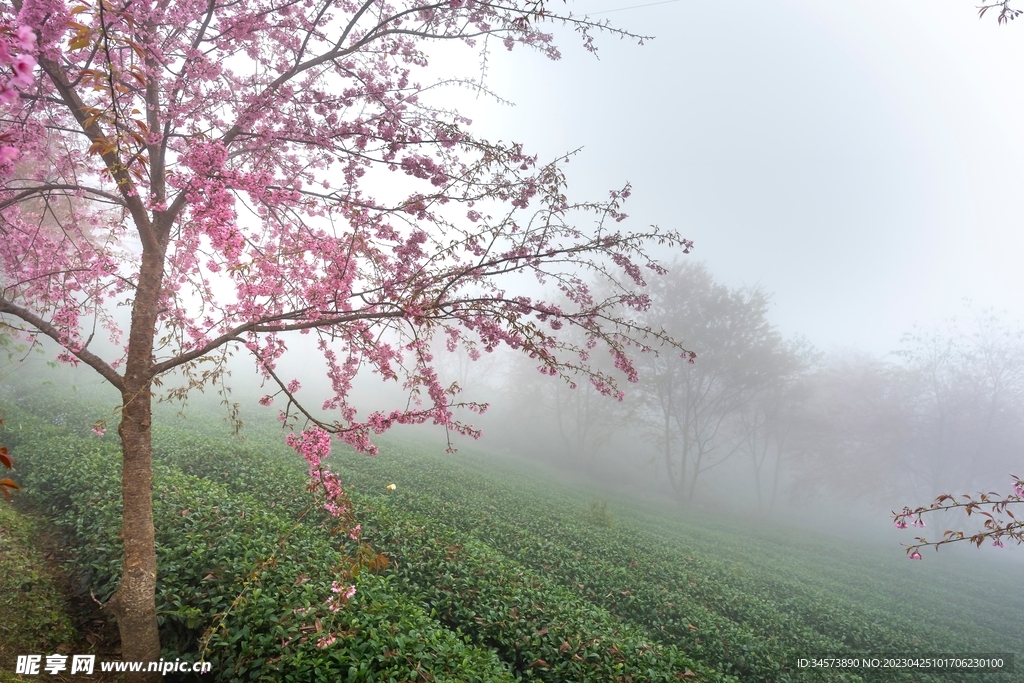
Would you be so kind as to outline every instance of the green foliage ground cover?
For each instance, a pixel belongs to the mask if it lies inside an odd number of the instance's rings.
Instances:
[[[972,624],[971,613],[990,609],[991,603],[962,600],[962,575],[944,591],[924,590],[923,582],[900,582],[901,594],[894,598],[887,588],[893,578],[878,569],[876,552],[849,567],[844,577],[820,545],[811,552],[794,552],[753,535],[737,535],[735,526],[722,525],[695,536],[686,526],[625,511],[614,529],[579,524],[587,503],[583,497],[553,492],[550,484],[502,475],[482,474],[466,463],[393,448],[381,459],[344,458],[348,478],[378,491],[383,480],[396,479],[405,506],[429,514],[469,535],[488,539],[509,555],[530,564],[626,619],[642,625],[660,642],[686,643],[686,652],[697,653],[712,666],[750,680],[784,680],[794,675],[793,662],[800,654],[825,653],[834,654],[1021,651],[1023,626],[1019,592],[1011,578],[1003,578],[1004,597],[990,587],[989,598],[1011,603],[1003,612],[999,632],[985,627],[986,618]],[[844,584],[860,584],[865,576],[874,577],[870,589],[858,592],[838,587]],[[833,575],[826,584],[816,577],[824,562]],[[892,677],[893,680],[929,680],[925,675]]]
[[[297,524],[295,515],[273,511],[252,496],[230,490],[214,481],[189,475],[159,462],[155,468],[155,512],[160,571],[157,600],[166,657],[189,655],[211,660],[216,680],[319,681],[509,681],[509,669],[489,651],[467,643],[465,638],[445,628],[391,586],[391,579],[364,573],[356,579],[357,595],[336,613],[326,605],[341,557],[338,541],[317,523]],[[84,583],[103,601],[115,591],[120,561],[118,452],[111,438],[90,440],[32,415],[9,409],[6,439],[19,454],[18,471],[24,490],[45,508],[68,537],[68,545],[77,549],[75,565]],[[317,647],[321,640],[334,637],[340,646]]]
[[[640,681],[681,679],[715,680],[732,674],[742,681],[861,680],[853,675],[810,676],[793,670],[793,658],[809,654],[907,652],[1021,651],[1019,624],[1021,611],[1013,598],[998,604],[981,591],[939,591],[949,603],[937,608],[936,590],[879,572],[877,555],[822,551],[821,542],[795,533],[774,540],[710,518],[691,524],[618,503],[608,507],[615,525],[596,524],[591,518],[592,494],[563,491],[541,479],[498,468],[478,457],[433,455],[393,444],[375,459],[339,451],[333,460],[349,484],[368,540],[396,561],[384,576],[361,575],[355,600],[336,614],[323,607],[344,542],[328,534],[325,516],[313,512],[295,522],[310,505],[302,465],[273,426],[246,430],[244,442],[226,435],[223,425],[189,418],[158,429],[157,505],[162,579],[160,599],[166,644],[177,652],[195,651],[217,614],[229,614],[210,634],[208,658],[237,680],[427,680],[423,674],[446,680]],[[99,596],[111,593],[117,565],[113,440],[90,435],[73,405],[64,411],[49,398],[47,425],[25,413],[13,422],[37,421],[19,450],[33,452],[27,481],[81,546],[78,563],[90,571]],[[980,605],[990,618],[953,620],[950,614],[970,615]],[[337,633],[333,646],[317,649],[315,640]],[[912,680],[907,676],[892,675],[869,680]],[[917,676],[913,680],[956,680],[960,678]],[[1024,680],[1019,674],[991,680]]]
[[[402,676],[381,677],[379,660],[395,660],[400,648],[373,633],[363,650],[350,643],[371,607],[364,604],[376,589],[389,605],[425,604],[445,623],[466,633],[479,648],[462,642],[462,649],[497,665],[489,675],[478,666],[451,673],[449,680],[501,680],[511,671],[518,679],[550,681],[675,681],[680,677],[727,681],[671,647],[652,646],[636,628],[618,623],[605,610],[554,586],[481,543],[459,538],[451,531],[427,532],[419,517],[407,511],[378,509],[370,537],[389,544],[398,566],[388,577],[360,577],[356,598],[336,614],[331,625],[322,604],[339,557],[332,552],[324,515],[309,514],[296,524],[310,498],[302,492],[306,480],[289,452],[270,458],[266,449],[241,448],[179,429],[159,434],[155,497],[161,581],[158,605],[168,654],[187,653],[203,646],[220,679],[311,680],[310,670],[328,680],[340,680],[338,657],[348,658],[350,680],[443,680],[436,665]],[[25,488],[45,501],[56,520],[83,549],[77,562],[101,601],[113,593],[118,564],[116,447],[111,439],[80,435],[20,412],[13,416]],[[302,631],[318,613],[296,618],[294,612],[318,607],[326,635],[338,635],[338,645],[316,649]],[[200,631],[216,615],[225,615],[207,643]],[[365,676],[353,676],[351,668],[365,661],[370,669]],[[374,580],[397,590],[383,597]],[[392,613],[382,621],[394,628],[401,625]],[[462,637],[433,623],[436,631]],[[399,646],[410,634],[398,633]]]
[[[838,570],[847,558],[841,556],[823,567],[821,558],[841,547],[822,548],[819,540],[781,544],[736,534],[736,528],[697,529],[635,510],[624,511],[612,529],[587,522],[590,502],[584,496],[553,490],[552,485],[508,472],[496,477],[459,456],[432,455],[393,445],[377,458],[341,453],[334,459],[356,491],[362,517],[371,527],[398,509],[417,513],[422,529],[409,528],[405,536],[448,534],[454,548],[470,539],[501,550],[501,561],[512,561],[621,618],[624,623],[640,626],[653,642],[680,646],[690,656],[746,680],[798,680],[803,677],[793,670],[793,659],[806,654],[1019,651],[1021,640],[972,622],[969,617],[979,604],[962,599],[962,591],[938,591],[951,603],[936,611],[936,590],[916,590],[914,581],[895,582],[896,600],[887,588],[894,582],[877,568],[878,555],[863,556],[844,573]],[[241,450],[266,453],[278,451],[279,435],[250,438]],[[424,549],[403,550],[396,538],[377,537],[382,549],[400,558],[418,558]],[[431,581],[429,572],[418,578],[419,596],[444,614],[443,601],[422,591]],[[1011,634],[1021,617],[1010,604],[1003,621],[992,621]],[[288,456],[281,462],[263,455],[263,467],[282,468],[275,477],[287,479]],[[950,680],[936,676],[888,675],[887,680]],[[472,624],[456,612],[445,617],[473,633]],[[436,573],[434,591],[444,592],[443,572]],[[202,467],[215,471],[217,459],[206,456]],[[869,590],[855,590],[868,576],[874,578]],[[398,491],[388,492],[385,485],[396,482]],[[906,562],[893,547],[894,561]]]
[[[389,505],[386,498],[377,500],[356,494],[365,538],[392,557],[395,566],[390,575],[406,596],[428,607],[443,623],[470,636],[475,644],[493,649],[520,679],[543,681],[676,681],[681,676],[711,681],[728,679],[680,652],[674,644],[655,644],[636,626],[620,622],[600,606],[560,586],[517,561],[511,560],[482,540],[470,537],[400,505]],[[160,458],[198,476],[214,479],[237,491],[258,490],[266,502],[301,515],[295,492],[306,482],[293,454],[282,453],[276,441],[251,440],[245,444],[190,434],[174,429],[164,429],[157,441]]]

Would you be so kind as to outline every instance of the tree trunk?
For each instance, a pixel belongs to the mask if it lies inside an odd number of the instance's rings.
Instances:
[[[117,619],[121,640],[122,661],[143,662],[143,670],[150,662],[160,660],[161,649],[156,615],[155,596],[157,572],[152,496],[152,399],[151,390],[154,344],[163,274],[163,254],[144,248],[138,286],[134,302],[124,382],[122,418],[119,428],[123,462],[122,479],[124,559],[120,586],[108,605]],[[127,680],[134,683],[162,680],[160,673],[128,673]]]
[[[664,414],[664,432],[663,436],[664,450],[664,459],[666,467],[667,477],[673,490],[677,490],[677,487],[673,472],[673,467],[671,445],[670,423],[667,411]]]
[[[689,484],[684,503],[684,505],[689,506],[693,504],[695,493],[697,479],[701,470],[700,466],[703,460],[704,451],[702,445],[698,445],[697,453],[695,454],[693,474],[689,478]]]
[[[779,480],[783,454],[783,443],[781,439],[777,445],[776,455],[776,459],[773,476],[772,488],[769,509],[770,513],[774,511],[777,496]]]
[[[152,498],[152,445],[150,388],[147,384],[134,397],[126,395],[119,432],[122,443],[123,464],[122,479],[124,556],[121,584],[109,604],[118,621],[123,661],[159,661],[161,650],[156,616],[155,597],[157,570]],[[159,680],[161,674],[133,677],[130,673],[129,680]]]

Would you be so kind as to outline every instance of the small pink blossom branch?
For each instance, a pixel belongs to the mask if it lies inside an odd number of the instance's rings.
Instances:
[[[1014,494],[1003,496],[995,492],[979,493],[977,498],[966,494],[960,496],[961,500],[947,494],[940,495],[928,507],[905,508],[899,513],[893,512],[894,524],[898,529],[905,529],[910,526],[926,527],[923,516],[932,513],[961,509],[969,516],[978,515],[984,518],[983,530],[972,534],[957,530],[944,530],[942,540],[930,541],[922,537],[915,538],[916,543],[906,547],[909,559],[922,559],[919,549],[930,546],[938,550],[939,546],[957,542],[966,541],[980,547],[986,539],[991,539],[993,547],[1005,547],[1004,539],[1014,540],[1019,544],[1024,543],[1024,522],[1018,521],[1010,507],[1024,503],[1024,481],[1012,474]]]

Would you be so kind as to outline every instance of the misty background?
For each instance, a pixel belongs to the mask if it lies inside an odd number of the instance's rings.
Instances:
[[[491,403],[486,415],[464,417],[485,431],[481,441],[454,440],[458,448],[525,460],[565,481],[690,509],[820,527],[894,543],[910,542],[912,533],[893,530],[889,511],[929,503],[937,494],[1009,489],[1009,474],[1024,474],[1024,270],[1018,263],[1024,239],[1019,191],[1024,181],[1024,133],[1016,123],[1023,104],[1024,27],[978,19],[974,4],[959,0],[738,3],[722,6],[682,1],[590,0],[570,7],[647,37],[643,45],[599,35],[597,57],[578,47],[579,38],[554,26],[564,58],[552,63],[537,54],[491,46],[486,64],[468,63],[447,46],[434,54],[437,73],[479,80],[514,107],[467,87],[439,90],[437,103],[467,113],[482,136],[522,142],[543,161],[582,147],[568,166],[570,189],[578,198],[599,197],[629,180],[635,190],[625,209],[635,230],[651,223],[678,230],[697,245],[692,256],[663,255],[671,275],[650,281],[653,304],[642,322],[666,329],[698,356],[693,365],[673,353],[639,354],[640,383],[622,382],[624,401],[604,398],[584,380],[574,389],[540,373],[529,360],[501,350],[476,361],[437,349],[443,379],[463,387],[462,399]],[[329,391],[320,361],[294,337],[279,374],[300,379],[303,397],[316,406]],[[233,366],[231,399],[272,420],[277,408],[255,405],[265,391],[241,353]],[[405,404],[400,387],[367,375],[357,386],[360,415]],[[17,354],[0,380],[64,381],[63,376]],[[398,434],[445,442],[437,428],[403,428]],[[91,370],[77,369],[69,381],[92,384]],[[942,523],[970,530],[960,518]]]

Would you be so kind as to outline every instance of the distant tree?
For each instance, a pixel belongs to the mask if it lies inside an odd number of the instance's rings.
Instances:
[[[1019,454],[1024,445],[1024,334],[986,311],[976,314],[971,325],[951,321],[934,330],[919,329],[903,338],[901,347],[888,361],[861,355],[839,355],[828,359],[807,378],[808,398],[803,404],[791,445],[799,453],[801,481],[805,490],[819,489],[850,498],[870,497],[890,501],[895,494],[931,495],[948,487],[989,487],[1019,462]]]
[[[917,456],[927,464],[927,482],[936,488],[988,486],[996,474],[1019,466],[1024,437],[1024,331],[985,311],[975,314],[973,329],[966,333],[952,321],[942,329],[907,336],[902,356],[920,386],[917,416],[918,438]],[[907,507],[893,515],[896,527],[924,526],[924,515],[959,510],[983,520],[981,528],[972,532],[948,528],[938,542],[919,537],[908,548],[909,557],[920,560],[919,548],[968,541],[980,547],[987,538],[997,547],[1002,547],[1005,539],[1024,541],[1024,524],[1016,519],[1012,510],[1024,501],[1024,489],[1021,480],[1012,474],[1013,493],[941,494],[929,506]]]
[[[884,497],[898,490],[906,490],[910,478],[905,457],[913,442],[911,402],[901,391],[906,385],[899,378],[900,370],[894,364],[863,354],[836,354],[824,359],[802,382],[803,399],[792,418],[795,423],[789,444],[794,456],[800,490],[806,495],[813,492],[850,501],[867,497]]]
[[[743,446],[743,439],[734,427],[742,409],[776,380],[785,364],[778,361],[786,353],[782,338],[766,319],[770,298],[761,288],[733,289],[716,282],[703,264],[674,263],[668,276],[651,284],[651,305],[644,318],[651,326],[660,326],[696,352],[696,357],[677,353],[643,354],[638,362],[644,377],[637,390],[644,403],[644,421],[647,436],[655,445],[671,486],[682,503],[692,502],[701,475],[723,463]]]
[[[122,483],[124,559],[120,587],[107,605],[117,617],[125,660],[159,660],[160,648],[154,598],[157,576],[152,503],[152,396],[162,377],[176,371],[187,385],[169,392],[172,398],[225,377],[227,357],[237,348],[249,353],[271,389],[261,402],[281,401],[283,419],[308,426],[287,440],[309,462],[310,476],[325,491],[331,511],[343,514],[343,488],[324,463],[333,433],[359,450],[373,451],[369,436],[399,424],[432,422],[459,433],[476,433],[453,413],[459,407],[482,411],[483,405],[462,403],[438,378],[429,344],[437,336],[475,356],[504,345],[527,355],[550,377],[584,376],[603,394],[618,395],[616,381],[587,360],[595,347],[605,349],[626,378],[636,379],[629,348],[673,341],[632,316],[648,303],[636,289],[663,271],[646,253],[651,244],[688,251],[690,244],[675,232],[618,230],[628,187],[599,202],[570,202],[559,162],[541,165],[518,144],[494,143],[471,135],[465,117],[431,105],[427,46],[440,41],[485,49],[489,39],[559,57],[543,23],[558,20],[574,26],[590,50],[594,29],[629,35],[594,22],[549,12],[544,0],[362,0],[202,2],[15,0],[0,7],[0,23],[33,28],[40,78],[3,114],[5,145],[37,163],[5,175],[0,193],[0,320],[24,338],[48,337],[61,346],[60,361],[91,366],[121,394]],[[312,336],[333,392],[323,404],[278,370],[292,334]],[[353,379],[364,368],[403,385],[411,400],[400,409],[360,416],[349,395]],[[517,293],[525,273],[555,287],[568,299],[566,306]],[[128,330],[122,330],[113,312],[122,304],[132,313]],[[108,353],[94,344],[96,334],[106,334],[118,350]],[[587,283],[596,280],[611,294],[597,299]],[[569,329],[582,330],[583,347],[564,338]]]
[[[920,330],[904,337],[902,348],[896,353],[902,362],[903,391],[913,402],[911,409],[915,437],[913,451],[908,454],[908,462],[919,482],[918,488],[933,491],[957,485],[972,487],[985,485],[986,478],[991,482],[992,472],[1013,466],[1024,443],[1024,429],[1020,426],[1024,416],[1024,332],[1007,325],[990,312],[977,312],[965,329],[956,319],[935,330]]]
[[[759,361],[765,364],[763,382],[750,399],[738,409],[733,428],[741,441],[741,448],[749,458],[756,490],[758,511],[773,510],[777,497],[784,463],[792,459],[792,452],[798,426],[798,416],[804,408],[807,390],[804,374],[813,361],[814,354],[811,348],[802,342],[783,344]]]
[[[582,464],[592,464],[595,458],[612,440],[615,435],[631,423],[632,414],[631,405],[622,400],[609,400],[589,380],[581,383],[560,383],[551,385],[552,402],[559,435],[572,461]]]
[[[504,430],[503,439],[522,449],[558,459],[570,467],[588,469],[594,467],[597,456],[612,443],[616,435],[631,428],[635,419],[633,404],[621,395],[610,401],[601,388],[584,376],[568,377],[564,382],[545,382],[538,378],[536,363],[528,357],[521,357],[508,364],[502,390],[509,415],[501,422],[510,423]],[[601,356],[589,359],[596,368],[622,381],[622,374],[614,370],[613,359]],[[568,338],[581,348],[587,344],[585,335],[578,331],[569,333]],[[526,432],[519,427],[521,419],[529,420],[532,428]]]

